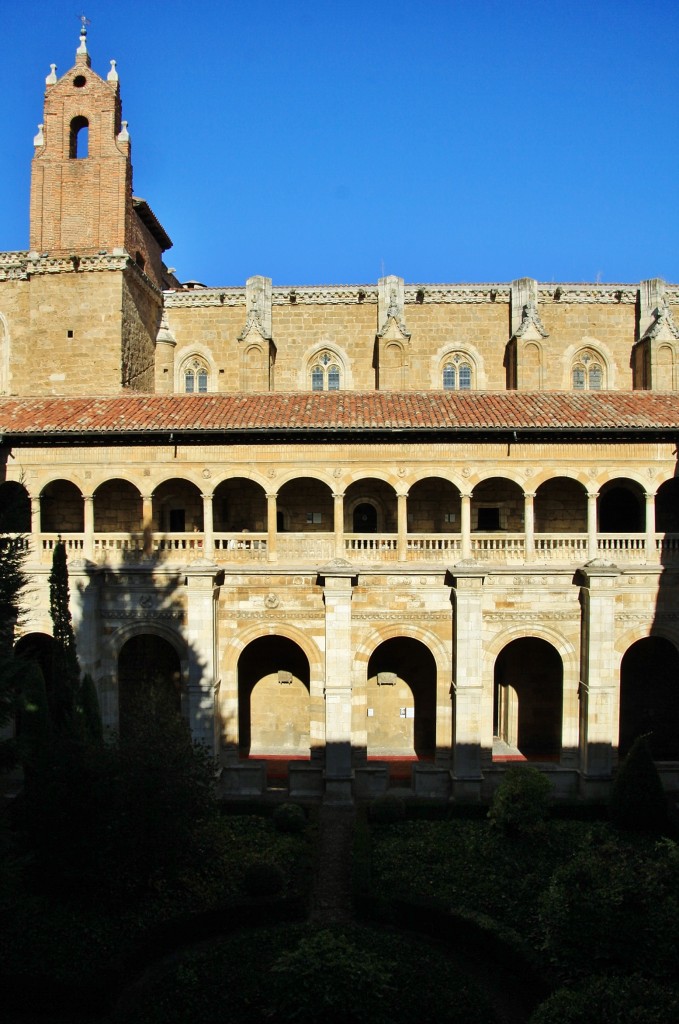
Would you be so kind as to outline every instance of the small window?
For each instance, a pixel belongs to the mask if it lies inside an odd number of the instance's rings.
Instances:
[[[183,373],[183,378],[184,392],[188,394],[207,394],[209,385],[209,374],[207,368],[200,358],[192,358],[185,367]]]
[[[311,391],[337,391],[341,389],[341,370],[340,366],[336,361],[336,356],[326,350],[319,355],[310,370]]]
[[[443,366],[442,375],[442,385],[444,390],[471,390],[473,381],[472,366],[463,353],[454,353]]]
[[[604,368],[601,361],[601,357],[594,351],[584,350],[577,354],[571,370],[572,387],[576,390],[601,390],[604,386]]]
[[[443,373],[443,388],[446,390],[452,390],[456,389],[457,381],[457,375],[455,367],[450,362],[444,366]]]
[[[307,512],[306,516],[306,520],[307,524],[321,524],[322,520],[322,512]]]

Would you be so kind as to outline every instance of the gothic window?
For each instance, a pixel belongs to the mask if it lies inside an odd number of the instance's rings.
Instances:
[[[473,377],[472,368],[467,356],[462,353],[456,353],[447,358],[443,367],[442,374],[442,384],[444,390],[471,390]]]
[[[578,353],[572,366],[571,375],[572,387],[576,390],[601,390],[604,386],[604,369],[601,358],[595,351],[585,350]]]
[[[191,394],[196,393],[203,394],[208,392],[208,386],[209,376],[207,367],[199,358],[192,358],[186,365],[183,372],[184,392]]]
[[[324,350],[315,360],[311,367],[310,374],[312,391],[336,391],[341,389],[341,369],[333,353]]]

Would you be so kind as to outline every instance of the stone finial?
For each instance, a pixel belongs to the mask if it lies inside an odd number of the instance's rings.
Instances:
[[[44,124],[38,124],[38,131],[33,140],[34,147],[37,148],[44,146],[45,143],[43,131],[44,127]]]
[[[654,339],[669,336],[675,340],[679,340],[679,328],[674,319],[672,311],[664,296],[661,303],[653,312],[654,320],[641,337],[644,338]]]
[[[534,304],[537,309],[538,297],[537,280],[526,277],[514,280],[511,284],[511,337],[517,336],[518,331],[525,319],[524,312],[526,305]]]
[[[57,65],[51,62],[50,67],[50,74],[46,77],[45,81],[46,85],[50,86],[56,84],[57,80],[56,69]]]
[[[172,332],[169,327],[166,311],[163,308],[160,324],[156,338],[156,343],[167,344],[172,346],[176,346],[176,340]]]
[[[405,287],[403,278],[393,275],[389,275],[378,280],[378,335],[382,336],[389,325],[390,321],[395,322],[402,334],[407,337],[405,322]]]
[[[119,78],[116,68],[117,63],[115,59],[111,59],[110,62],[111,67],[107,75],[107,80],[110,82],[118,82]]]
[[[90,22],[85,15],[80,15],[81,27],[79,39],[79,45],[76,51],[76,64],[85,64],[90,67],[90,57],[87,48],[87,26]]]
[[[121,130],[117,137],[117,141],[123,143],[129,143],[130,137],[128,130],[128,122],[123,119]]]
[[[534,327],[537,332],[544,338],[548,337],[548,333],[544,327],[538,311],[537,303],[531,301],[525,304],[522,311],[522,320],[515,332],[515,337],[522,337],[530,327]]]
[[[643,338],[654,325],[657,319],[657,313],[665,304],[665,283],[660,277],[641,281],[639,289],[639,338]]]
[[[270,278],[257,275],[246,279],[246,322],[238,340],[245,338],[252,328],[256,329],[263,338],[270,340],[272,328],[272,282]]]

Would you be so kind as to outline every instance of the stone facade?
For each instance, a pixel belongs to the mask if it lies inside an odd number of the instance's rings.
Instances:
[[[49,78],[33,165],[30,252],[0,254],[0,415],[4,476],[0,496],[5,531],[25,533],[32,582],[21,644],[27,654],[43,651],[50,635],[47,583],[53,547],[61,536],[67,547],[81,663],[97,682],[108,727],[123,727],[125,693],[161,673],[176,681],[182,713],[221,760],[225,793],[253,795],[282,773],[293,796],[343,799],[371,797],[408,778],[413,794],[438,799],[487,798],[512,760],[530,760],[549,772],[559,796],[601,796],[636,732],[649,730],[667,788],[679,786],[679,490],[676,455],[679,401],[651,407],[654,394],[679,391],[679,288],[654,279],[635,285],[542,284],[524,277],[507,284],[412,285],[393,275],[370,285],[280,288],[261,275],[234,289],[180,284],[161,264],[169,239],[146,203],[133,197],[130,147],[114,63],[105,81],[92,70],[83,34],[73,70]],[[425,393],[460,413],[473,406],[469,421],[431,426],[422,411]],[[211,396],[234,396],[229,423],[211,420]],[[497,394],[523,395],[523,412],[497,413]],[[275,421],[262,397],[285,399],[288,419]],[[386,394],[377,420],[366,396]],[[550,416],[545,392],[559,398],[560,417]],[[87,155],[78,149],[87,128]]]

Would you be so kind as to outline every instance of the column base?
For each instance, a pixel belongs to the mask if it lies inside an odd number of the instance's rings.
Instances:
[[[453,802],[477,803],[481,802],[481,791],[483,780],[481,776],[475,777],[453,777]]]
[[[350,774],[341,776],[324,774],[325,790],[323,798],[323,803],[331,803],[337,805],[353,805],[353,783],[354,775],[352,771]]]

